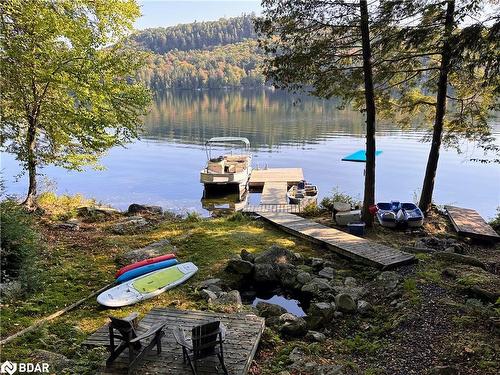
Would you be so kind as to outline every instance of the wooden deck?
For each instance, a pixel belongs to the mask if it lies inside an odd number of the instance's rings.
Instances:
[[[268,169],[253,169],[249,181],[249,188],[260,188],[264,187],[264,184],[268,182],[285,182],[289,185],[295,184],[303,180],[304,178],[303,172],[302,168],[272,168]]]
[[[262,211],[257,213],[266,220],[278,226],[283,230],[310,241],[324,246],[338,254],[356,261],[383,269],[387,269],[411,263],[415,261],[414,255],[406,253],[378,243],[346,233],[342,231],[322,225],[313,221],[289,213],[271,212]]]
[[[138,367],[135,373],[140,374],[162,374],[179,375],[192,374],[188,364],[183,364],[181,348],[175,341],[171,330],[173,326],[179,326],[189,331],[194,326],[213,320],[221,320],[227,328],[226,339],[224,346],[224,353],[225,361],[229,374],[234,375],[247,374],[254,356],[264,328],[264,319],[256,316],[241,313],[235,314],[225,314],[197,311],[188,311],[172,309],[155,308],[146,315],[140,324],[139,334],[151,326],[161,321],[167,322],[164,338],[162,340],[162,353],[158,356],[155,349],[148,353]],[[94,346],[109,346],[108,329],[106,324],[84,341],[83,345]],[[127,350],[125,350],[110,368],[103,366],[101,374],[122,374],[127,373]],[[215,367],[218,363],[217,357],[213,357],[198,361],[198,374],[217,374]]]
[[[287,196],[286,196],[288,184],[287,181],[280,181],[276,182],[270,181],[264,184],[263,190],[261,196],[260,205],[287,205]]]
[[[456,231],[461,235],[473,238],[490,241],[499,241],[500,237],[491,226],[487,224],[485,220],[480,216],[478,212],[472,209],[463,208],[451,206],[444,206],[452,223]]]

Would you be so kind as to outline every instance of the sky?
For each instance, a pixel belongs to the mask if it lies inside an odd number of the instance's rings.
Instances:
[[[139,3],[141,7],[142,16],[136,21],[135,26],[138,29],[142,29],[156,27],[166,27],[184,23],[190,23],[196,21],[210,21],[225,17],[231,17],[238,16],[244,13],[254,13],[259,14],[261,9],[260,0],[256,1],[252,0],[192,0],[140,0]]]

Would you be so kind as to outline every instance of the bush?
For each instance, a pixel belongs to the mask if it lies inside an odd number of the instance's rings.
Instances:
[[[40,237],[32,218],[28,212],[13,199],[6,199],[0,203],[1,241],[1,270],[0,277],[2,282],[18,279],[21,283],[24,291],[29,292],[33,290],[37,284],[37,280],[34,262],[37,257],[38,251],[40,244]]]
[[[37,197],[37,205],[45,211],[49,215],[52,220],[67,220],[76,217],[78,212],[78,208],[82,206],[94,206],[96,202],[85,198],[80,194],[76,194],[72,196],[68,195],[62,195],[58,196],[53,192],[44,192]]]
[[[192,212],[188,212],[186,216],[185,221],[190,222],[198,222],[203,220],[201,216],[198,212],[194,211]]]
[[[492,220],[489,223],[494,230],[498,233],[500,234],[500,207],[497,207],[497,212],[496,217]]]
[[[332,192],[331,196],[324,197],[320,203],[320,207],[321,207],[330,211],[333,212],[333,203],[336,202],[342,202],[350,204],[353,206],[357,204],[359,202],[356,198],[349,195],[340,191],[338,187],[335,187]]]
[[[302,208],[301,215],[305,217],[313,217],[321,215],[321,210],[315,203],[311,203]]]

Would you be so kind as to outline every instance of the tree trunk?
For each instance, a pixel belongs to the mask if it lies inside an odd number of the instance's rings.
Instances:
[[[367,0],[360,0],[361,23],[360,24],[362,39],[363,66],[365,91],[366,111],[366,164],[364,190],[364,194],[362,218],[366,225],[370,227],[373,225],[373,216],[369,211],[369,207],[375,203],[375,148],[376,150],[375,137],[376,109],[375,104],[373,78],[372,73],[371,48],[369,30],[369,25],[367,4]]]
[[[27,156],[27,166],[29,179],[29,183],[28,190],[26,198],[23,203],[29,210],[34,210],[36,207],[36,203],[35,199],[37,190],[36,171],[36,119],[30,116],[28,130],[26,138]]]
[[[451,54],[451,50],[450,37],[453,29],[454,21],[455,0],[449,0],[447,4],[445,23],[444,39],[441,54],[440,72],[438,86],[436,101],[436,109],[435,120],[433,130],[432,142],[428,158],[426,169],[419,205],[420,209],[427,215],[431,207],[434,186],[442,138],[444,117],[446,112],[446,102],[449,66]]]

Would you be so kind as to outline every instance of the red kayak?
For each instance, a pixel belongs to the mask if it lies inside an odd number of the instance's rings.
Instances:
[[[160,256],[156,257],[147,259],[130,264],[121,268],[116,272],[115,277],[116,278],[117,278],[121,275],[126,272],[143,266],[152,264],[171,259],[175,258],[175,254],[169,253],[171,254],[167,254]]]

